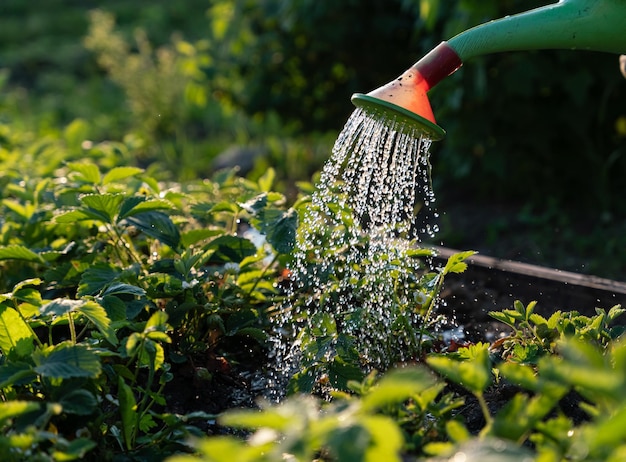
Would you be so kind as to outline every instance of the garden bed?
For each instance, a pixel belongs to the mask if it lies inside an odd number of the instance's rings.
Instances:
[[[549,268],[541,266],[479,255],[475,255],[467,259],[468,267],[465,272],[446,278],[441,296],[446,305],[442,309],[443,313],[454,317],[457,324],[463,326],[466,336],[473,341],[485,340],[493,341],[495,336],[506,330],[506,326],[492,319],[488,312],[511,308],[517,299],[526,304],[535,300],[539,301],[535,312],[547,317],[557,310],[574,311],[590,316],[594,315],[596,307],[608,309],[617,304],[626,305],[626,283],[618,281]],[[443,261],[458,251],[440,246],[437,250],[439,259]]]

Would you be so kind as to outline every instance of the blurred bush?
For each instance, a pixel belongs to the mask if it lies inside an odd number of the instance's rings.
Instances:
[[[353,92],[366,92],[391,80],[440,42],[474,25],[543,4],[534,0],[286,0],[136,1],[131,6],[122,0],[106,2],[106,13],[87,18],[94,4],[67,0],[4,0],[0,7],[0,66],[11,70],[13,120],[31,118],[43,129],[66,124],[79,116],[90,123],[90,135],[98,139],[131,137],[134,147],[143,146],[142,163],[157,163],[162,171],[184,177],[207,174],[213,158],[230,145],[262,146],[251,175],[258,175],[265,166],[276,163],[278,175],[291,175],[289,182],[308,177],[322,165],[332,141],[353,109],[348,99]],[[609,220],[626,209],[620,197],[626,166],[626,82],[619,73],[617,56],[577,51],[539,51],[506,53],[475,58],[432,91],[431,98],[438,121],[449,133],[444,141],[433,146],[436,191],[443,200],[500,200],[563,208]]]

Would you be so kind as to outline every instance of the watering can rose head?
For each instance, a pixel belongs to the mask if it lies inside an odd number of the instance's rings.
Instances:
[[[562,0],[528,11],[487,22],[462,32],[433,49],[396,80],[365,95],[355,94],[352,99],[354,104],[365,109],[372,117],[383,122],[400,120],[404,124],[421,131],[433,140],[442,139],[446,131],[437,126],[426,93],[441,80],[456,71],[468,59],[485,54],[514,51],[548,49],[582,49],[620,54],[626,52],[626,35],[623,28],[626,23],[626,0]],[[626,54],[620,57],[620,69],[626,78]]]

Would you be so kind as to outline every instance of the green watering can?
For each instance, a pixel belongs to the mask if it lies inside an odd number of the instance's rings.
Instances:
[[[463,32],[449,40],[441,43],[395,80],[365,95],[358,93],[352,96],[352,104],[365,110],[370,116],[382,121],[396,120],[397,130],[409,132],[416,129],[433,140],[441,140],[446,133],[436,122],[426,93],[443,79],[456,71],[466,60],[479,55],[507,51],[545,49],[578,49],[617,53],[626,53],[626,0],[562,0],[557,3],[485,23]],[[622,72],[626,77],[626,55],[620,59]]]

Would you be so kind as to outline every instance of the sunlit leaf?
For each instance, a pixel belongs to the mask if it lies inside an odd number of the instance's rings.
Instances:
[[[57,298],[48,303],[44,304],[40,309],[41,314],[45,316],[62,316],[72,311],[74,311],[79,307],[85,303],[83,300],[76,300],[64,298]]]
[[[26,247],[19,245],[10,245],[8,246],[0,247],[0,260],[21,260],[39,263],[45,263],[44,259],[38,254],[34,252]]]
[[[81,221],[89,220],[93,220],[107,222],[108,219],[106,215],[92,210],[79,209],[75,209],[67,212],[60,213],[54,217],[54,222],[57,223],[70,223],[70,224]]]
[[[461,273],[465,271],[467,267],[467,262],[466,264],[464,260],[477,253],[474,251],[466,251],[453,254],[449,257],[445,266],[443,270],[444,275],[451,273]]]
[[[365,410],[371,410],[382,408],[388,404],[399,403],[424,390],[434,385],[436,381],[435,377],[425,368],[417,367],[395,369],[385,374],[379,383],[373,387],[367,395],[362,400],[362,405]]]
[[[222,230],[209,229],[205,228],[195,229],[187,231],[181,234],[181,245],[184,247],[188,247],[198,243],[198,242],[209,239],[218,235],[223,234]]]
[[[91,321],[105,338],[109,342],[113,345],[117,345],[117,340],[115,330],[111,328],[111,321],[108,316],[106,310],[98,303],[90,300],[77,307],[76,311],[84,316]]]
[[[72,440],[61,450],[58,444],[52,454],[53,460],[60,462],[66,461],[85,460],[86,454],[97,446],[97,443],[93,440],[89,438],[77,438]]]
[[[264,174],[259,178],[257,182],[260,190],[266,192],[270,191],[274,182],[276,174],[274,168],[268,168]]]
[[[98,166],[94,164],[87,163],[69,162],[68,167],[77,175],[73,175],[77,180],[93,184],[100,184],[100,172]]]
[[[105,174],[102,180],[102,184],[106,185],[113,182],[133,176],[137,175],[143,172],[143,169],[135,167],[127,166],[123,166],[121,167],[115,167],[110,170],[107,174]]]
[[[84,195],[80,197],[80,201],[91,210],[101,214],[106,217],[106,223],[113,223],[119,211],[121,203],[124,199],[124,195],[120,194],[90,194],[88,195]]]
[[[15,400],[12,401],[4,402],[0,402],[0,423],[4,423],[9,419],[14,419],[19,417],[22,415],[41,409],[41,404],[33,401]]]
[[[32,332],[16,310],[3,304],[0,304],[0,350],[7,356],[13,353],[20,357],[28,356],[33,351],[35,338]]]

